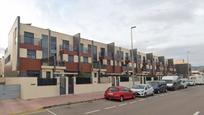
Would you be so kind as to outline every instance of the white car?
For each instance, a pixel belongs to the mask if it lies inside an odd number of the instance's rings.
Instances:
[[[188,86],[195,86],[195,81],[191,79],[189,79],[188,82]]]
[[[145,97],[150,95],[154,95],[154,91],[153,87],[148,84],[139,84],[132,86],[131,91],[133,91],[136,95],[137,96]]]
[[[181,81],[181,85],[184,87],[182,88],[187,88],[188,86],[188,80],[184,78],[179,80]]]

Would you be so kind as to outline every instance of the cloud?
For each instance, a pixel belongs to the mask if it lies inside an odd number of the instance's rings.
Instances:
[[[20,15],[23,22],[31,22],[33,25],[45,28],[49,28],[52,30],[61,32],[73,35],[80,32],[83,38],[85,38],[107,43],[116,42],[116,45],[130,48],[130,27],[136,24],[137,28],[133,30],[134,47],[146,52],[153,52],[156,54],[162,53],[168,56],[172,53],[172,57],[181,58],[185,57],[185,52],[183,48],[189,48],[193,50],[196,49],[203,48],[201,44],[204,44],[203,36],[204,36],[203,24],[204,16],[204,0],[198,0],[194,1],[190,0],[121,0],[103,0],[99,1],[91,0],[72,0],[68,1],[64,0],[37,0],[33,1],[21,0],[21,3],[17,0],[10,1],[8,0],[0,3],[0,13],[1,17],[0,26],[0,38],[3,42],[0,44],[4,49],[7,45],[7,35],[16,16]],[[204,64],[204,60],[196,60],[192,60],[193,64]],[[198,53],[197,56],[204,58],[203,56]],[[7,14],[3,12],[7,10]]]

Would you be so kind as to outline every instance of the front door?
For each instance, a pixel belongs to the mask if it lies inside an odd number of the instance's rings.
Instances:
[[[119,86],[119,84],[120,80],[119,82],[119,77],[116,77],[116,85]]]
[[[66,78],[64,77],[60,77],[60,95],[65,95],[66,93]]]
[[[112,77],[112,86],[115,86],[115,77]]]
[[[72,76],[67,77],[69,78],[68,81],[69,82],[68,85],[68,92],[69,94],[73,94],[74,92],[74,77]]]

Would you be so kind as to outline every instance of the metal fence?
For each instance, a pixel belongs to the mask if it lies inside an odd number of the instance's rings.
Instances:
[[[38,78],[37,81],[38,82],[38,86],[42,86],[51,85],[57,85],[57,79],[55,78]]]

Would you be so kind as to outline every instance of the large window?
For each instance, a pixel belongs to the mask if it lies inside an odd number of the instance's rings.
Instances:
[[[82,52],[84,51],[84,46],[81,42],[80,44],[79,51]]]
[[[90,55],[92,51],[92,47],[89,43],[88,48],[88,53],[90,53]]]
[[[56,37],[51,37],[50,44],[50,54],[51,56],[55,56],[56,52]]]
[[[101,48],[101,53],[100,51],[101,55],[101,56],[105,56],[105,48]]]
[[[42,55],[43,59],[49,58],[48,57],[48,35],[42,35],[41,43],[42,51]]]
[[[69,50],[69,41],[65,40],[63,40],[63,46],[62,44],[63,49]]]
[[[24,32],[24,43],[33,44],[34,44],[34,33],[26,32]]]
[[[93,62],[97,62],[97,46],[93,46]]]
[[[74,62],[74,56],[73,55],[69,55],[68,58],[68,62]]]
[[[88,57],[83,57],[83,61],[84,63],[88,63]]]
[[[28,48],[27,53],[27,57],[33,59],[37,58],[36,57],[36,51],[34,50],[29,50]]]

